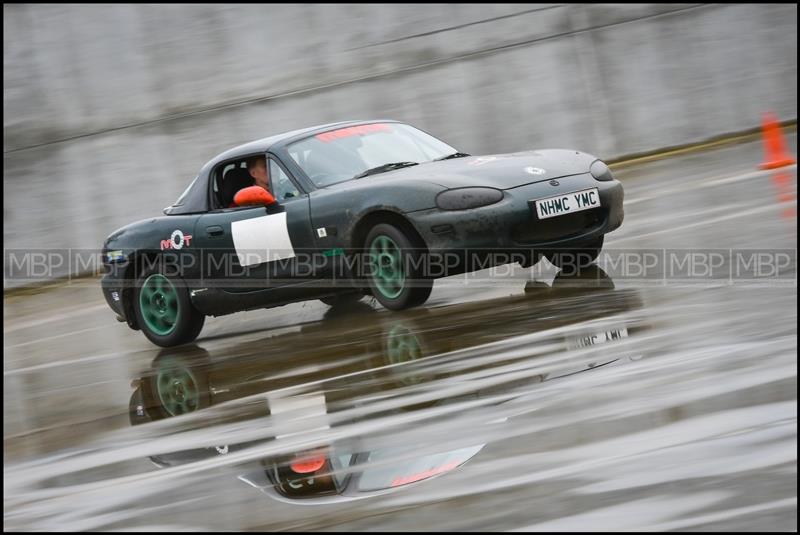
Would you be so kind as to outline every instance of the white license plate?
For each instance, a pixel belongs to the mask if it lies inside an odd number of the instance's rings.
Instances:
[[[599,195],[597,188],[586,189],[579,191],[539,200],[535,202],[538,218],[543,219],[581,211],[601,206]]]

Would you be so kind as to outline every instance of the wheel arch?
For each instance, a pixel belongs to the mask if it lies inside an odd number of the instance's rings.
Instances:
[[[124,286],[122,290],[122,306],[125,313],[126,322],[131,329],[136,330],[140,330],[141,328],[136,317],[134,306],[135,285],[139,275],[148,265],[152,265],[160,256],[160,252],[147,250],[134,253],[130,258],[129,264],[125,270],[124,275]]]
[[[364,247],[366,238],[371,228],[378,224],[383,223],[391,224],[404,231],[414,244],[417,247],[423,248],[427,250],[428,246],[422,236],[411,221],[401,213],[392,210],[384,209],[377,209],[369,212],[361,216],[354,226],[351,235],[350,244],[351,250],[356,250]]]

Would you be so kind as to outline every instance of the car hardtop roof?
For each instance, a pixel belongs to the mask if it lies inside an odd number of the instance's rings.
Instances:
[[[239,145],[219,154],[211,160],[204,166],[204,170],[209,167],[230,159],[266,152],[273,146],[290,142],[296,139],[333,129],[339,127],[376,123],[383,123],[387,122],[398,123],[399,121],[387,119],[379,119],[375,120],[356,120],[336,122],[299,129],[278,134]]]
[[[400,121],[385,119],[379,120],[360,120],[344,121],[314,126],[282,133],[240,145],[219,154],[204,165],[195,180],[181,198],[181,204],[174,204],[165,208],[163,212],[167,215],[182,215],[209,211],[208,184],[213,168],[223,162],[253,155],[266,153],[270,148],[288,143],[307,136],[347,126],[376,123],[399,123]]]

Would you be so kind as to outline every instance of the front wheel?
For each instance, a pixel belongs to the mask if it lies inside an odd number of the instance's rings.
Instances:
[[[549,250],[544,254],[547,258],[554,266],[558,267],[567,272],[577,272],[581,269],[589,266],[594,263],[603,247],[604,236],[600,236],[595,241],[591,242],[580,248],[568,249],[557,249]]]
[[[193,341],[200,334],[206,317],[192,305],[187,288],[180,277],[166,274],[157,264],[143,273],[137,281],[134,296],[134,307],[137,320],[142,331],[151,342],[162,347],[171,347]]]
[[[425,250],[402,230],[388,223],[382,223],[375,226],[369,233],[365,241],[366,271],[365,275],[373,295],[384,307],[393,310],[400,310],[423,304],[428,298],[432,290],[433,279],[425,276]]]

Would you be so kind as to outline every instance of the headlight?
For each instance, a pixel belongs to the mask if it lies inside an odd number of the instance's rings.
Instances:
[[[503,197],[503,192],[497,189],[482,187],[466,187],[447,190],[438,194],[436,198],[436,206],[443,210],[464,210],[493,204],[499,202]]]
[[[122,250],[114,250],[112,251],[108,251],[103,254],[103,260],[105,264],[118,263],[125,262],[126,256]]]
[[[609,168],[605,163],[600,160],[596,160],[596,161],[592,163],[590,167],[590,171],[592,175],[596,180],[601,181],[610,181],[614,179]]]

